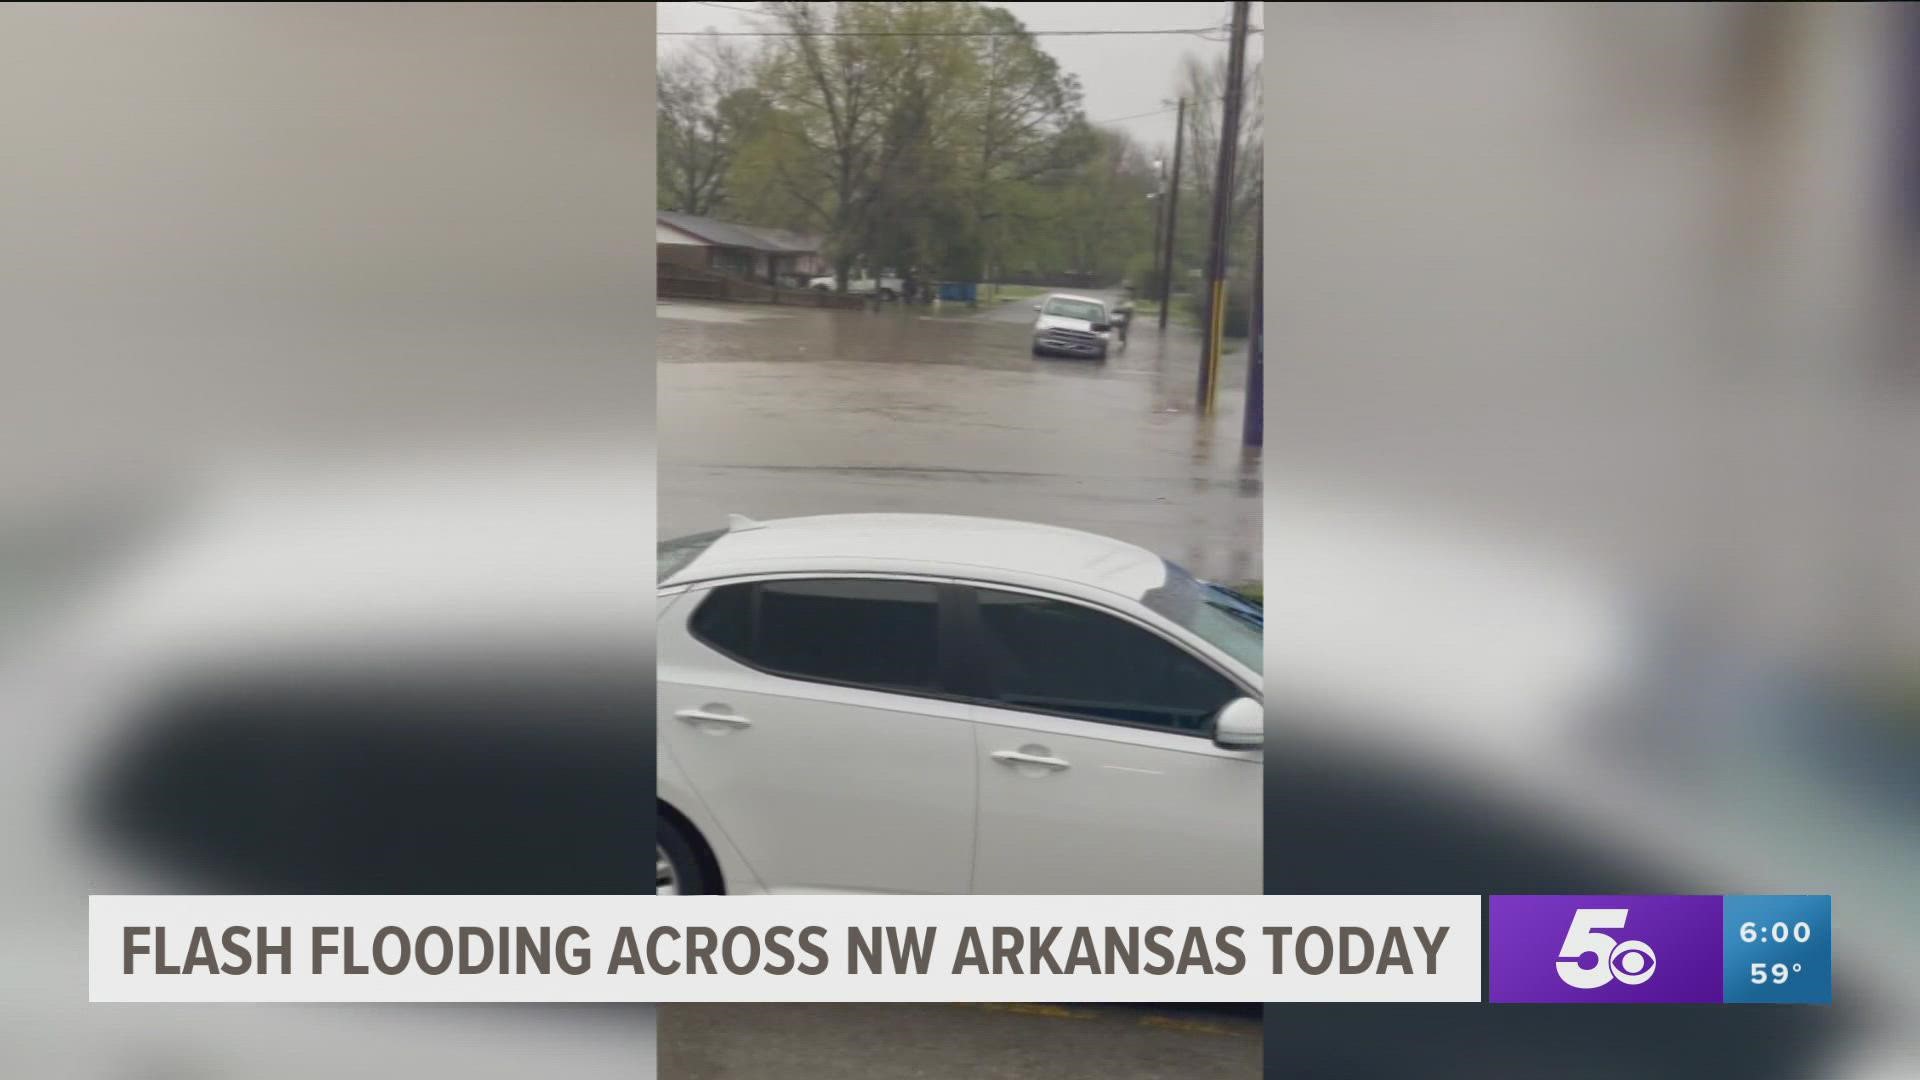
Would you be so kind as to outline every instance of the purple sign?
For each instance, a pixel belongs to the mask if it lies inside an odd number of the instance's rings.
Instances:
[[[1497,896],[1490,897],[1488,945],[1489,1000],[1498,1003],[1718,1003],[1722,1001],[1722,896]]]

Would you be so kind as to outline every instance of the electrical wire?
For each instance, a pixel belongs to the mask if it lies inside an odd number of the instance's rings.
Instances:
[[[964,38],[1139,36],[1193,36],[1214,42],[1223,39],[1208,36],[1226,32],[1227,28],[1210,26],[1194,28],[1072,30],[964,31],[732,31],[715,30],[687,31],[658,31],[655,36],[688,37],[809,37],[832,38]],[[1250,35],[1264,32],[1250,28]]]

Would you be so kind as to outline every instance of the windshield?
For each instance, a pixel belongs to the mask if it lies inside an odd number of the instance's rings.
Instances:
[[[694,534],[660,542],[657,548],[657,582],[663,582],[691,564],[718,539],[727,534],[725,529]]]
[[[1196,634],[1253,671],[1263,671],[1262,606],[1239,594],[1202,583],[1178,565],[1166,562],[1166,583],[1141,597],[1146,606]]]
[[[1103,306],[1095,302],[1060,298],[1052,298],[1047,301],[1044,310],[1046,315],[1079,319],[1091,322],[1101,321],[1104,311]]]

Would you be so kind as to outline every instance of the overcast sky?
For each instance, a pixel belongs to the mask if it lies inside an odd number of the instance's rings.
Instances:
[[[1170,103],[1176,96],[1183,55],[1226,56],[1225,33],[1218,42],[1191,35],[1044,37],[1041,44],[1082,82],[1088,118],[1125,130],[1148,149],[1171,146],[1175,116]],[[1001,3],[1031,30],[1191,28],[1226,25],[1230,18],[1231,3],[1093,3]],[[729,4],[663,3],[657,6],[660,32],[771,28],[769,20],[732,9],[756,7],[743,1]],[[660,49],[663,54],[683,45],[687,38],[660,38]],[[1260,55],[1261,36],[1249,38],[1249,63]],[[1250,17],[1255,28],[1263,25],[1262,4],[1252,4]]]

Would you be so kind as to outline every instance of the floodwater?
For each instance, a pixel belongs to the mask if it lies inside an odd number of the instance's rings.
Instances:
[[[874,1004],[681,1004],[661,1006],[660,1075],[705,1080],[769,1077],[895,1078],[905,1076],[962,1076],[976,1080],[1003,1080],[1039,1076],[1063,1080],[1252,1080],[1261,1073],[1262,1049],[1260,1007],[914,1003],[891,1002]]]
[[[1104,362],[1033,357],[1029,347],[1030,303],[1021,299],[978,311],[886,305],[882,310],[842,311],[662,301],[658,306],[660,531],[664,537],[719,526],[731,512],[766,518],[823,513],[885,511],[972,514],[1041,522],[1107,534],[1157,551],[1202,576],[1236,582],[1260,579],[1262,469],[1259,452],[1241,447],[1246,367],[1244,349],[1226,355],[1213,416],[1200,415],[1195,406],[1200,338],[1173,324],[1163,338],[1149,318],[1136,327],[1129,347]]]

